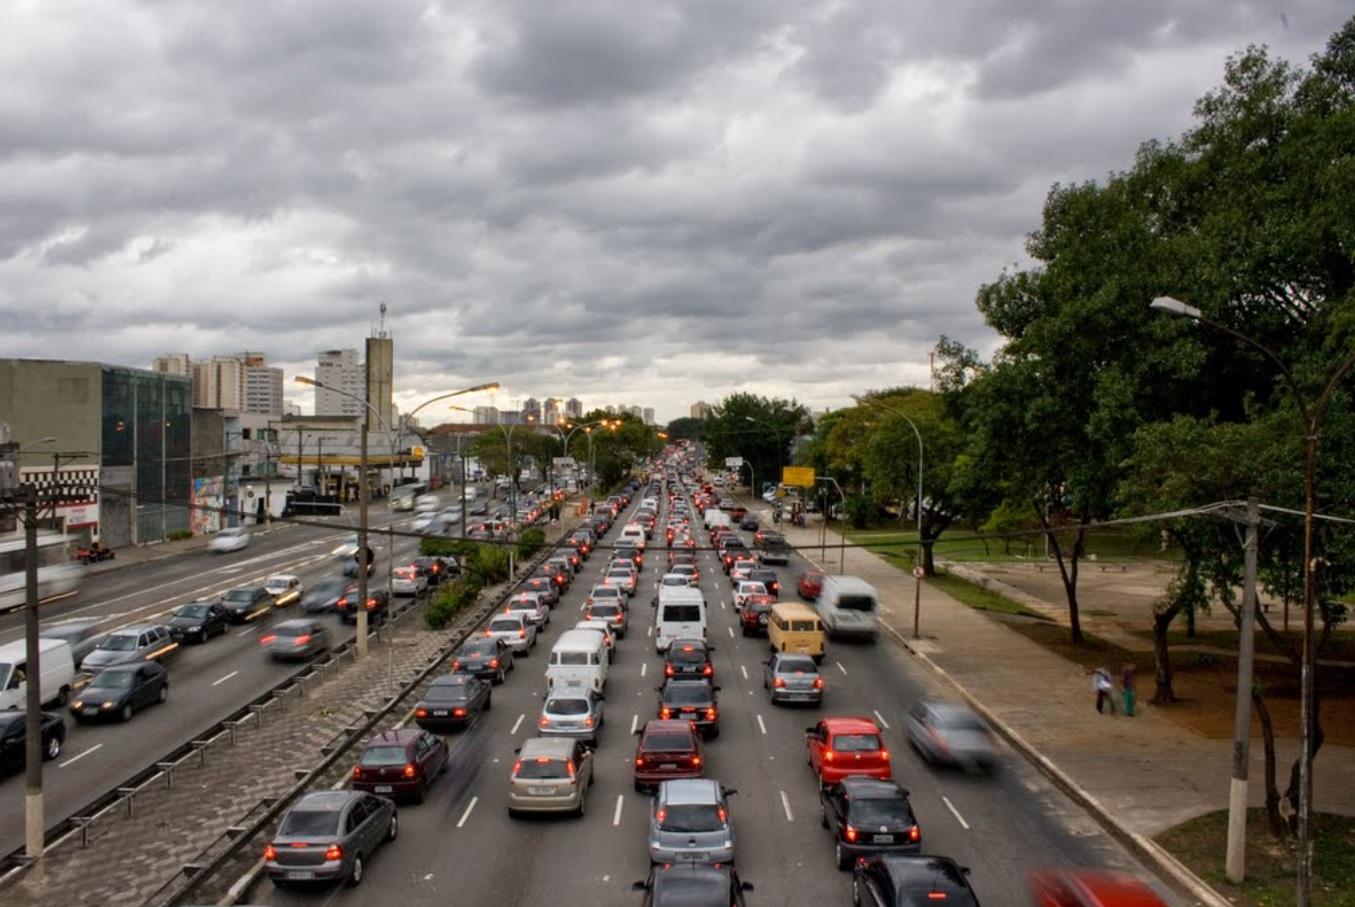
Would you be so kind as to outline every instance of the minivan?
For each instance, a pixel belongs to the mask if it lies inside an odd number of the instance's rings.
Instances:
[[[769,646],[773,652],[810,655],[817,663],[823,660],[825,648],[825,637],[824,626],[816,613],[806,605],[795,603],[776,603],[772,608],[768,617],[767,629]]]
[[[836,636],[852,636],[874,638],[877,634],[878,595],[874,587],[860,578],[848,576],[825,576],[815,605],[828,634]]]
[[[64,704],[72,689],[75,667],[70,644],[66,640],[39,638],[39,653],[41,677],[39,688],[42,705]],[[27,660],[26,641],[19,640],[0,647],[0,710],[25,709],[27,690]]]
[[[656,605],[655,628],[655,647],[657,652],[664,653],[676,638],[705,639],[707,632],[706,604],[700,589],[688,587],[660,586]]]
[[[605,686],[610,658],[603,633],[595,630],[575,630],[563,632],[550,653],[546,674],[548,689],[575,686],[601,692]]]

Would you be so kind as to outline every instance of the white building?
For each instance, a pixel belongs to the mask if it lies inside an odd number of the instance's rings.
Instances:
[[[473,407],[473,423],[479,425],[491,425],[498,424],[499,420],[499,412],[494,406],[481,406]]]
[[[266,357],[261,353],[243,352],[236,357],[243,363],[244,392],[242,412],[278,418],[283,414],[284,375],[282,369],[266,365]]]
[[[565,405],[565,414],[568,419],[575,420],[581,419],[583,415],[583,403],[577,398],[570,398]]]
[[[366,391],[366,376],[356,348],[320,352],[313,380],[329,387],[315,387],[315,416],[343,416],[366,417],[366,408],[363,403]],[[344,391],[352,397],[337,393],[329,388]]]
[[[192,362],[193,406],[220,409],[238,413],[244,409],[245,386],[245,371],[243,362],[234,356],[214,356],[210,360]]]
[[[185,353],[174,353],[156,357],[152,363],[151,370],[160,373],[192,377],[192,363],[189,355]]]
[[[642,411],[642,416],[644,424],[649,425],[654,425],[655,421],[655,411],[653,407],[645,407]]]

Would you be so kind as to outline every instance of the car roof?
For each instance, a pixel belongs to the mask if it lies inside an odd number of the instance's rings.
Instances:
[[[318,625],[318,621],[306,618],[295,618],[282,621],[275,625],[273,629],[292,628],[314,628]]]
[[[111,631],[108,635],[135,635],[153,629],[162,629],[165,625],[150,623],[139,623],[130,625]]]
[[[305,809],[334,810],[341,809],[348,803],[363,795],[359,792],[350,790],[321,790],[307,792],[293,805],[292,810]]]
[[[832,717],[823,719],[824,724],[829,732],[836,734],[872,734],[879,735],[879,729],[874,722],[867,718],[855,717]]]
[[[138,661],[132,663],[110,666],[99,670],[90,683],[91,687],[97,685],[98,678],[104,674],[117,673],[129,673],[138,670],[145,665],[152,664],[159,664],[155,662]]]
[[[366,743],[367,747],[386,745],[407,745],[415,740],[424,732],[420,729],[407,727],[387,730],[372,737]]]
[[[698,778],[696,779],[677,779],[665,781],[660,784],[659,797],[665,802],[672,805],[695,804],[710,804],[717,803],[721,796],[720,783],[712,779]]]
[[[907,795],[896,782],[860,776],[849,776],[842,779],[840,783],[849,797],[856,799],[894,799]]]
[[[961,887],[967,887],[962,870],[951,858],[937,855],[918,855],[886,854],[881,856],[881,862],[893,881],[896,888],[907,887],[915,890],[921,884],[929,887],[939,880],[955,883],[958,878]]]
[[[572,753],[575,741],[567,738],[549,738],[537,737],[526,740],[520,749],[519,754],[520,758],[541,757],[568,759]]]
[[[675,719],[650,719],[644,726],[643,731],[644,735],[655,733],[682,733],[694,736],[695,732],[690,721]]]

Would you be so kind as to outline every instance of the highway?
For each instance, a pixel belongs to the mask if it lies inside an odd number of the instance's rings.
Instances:
[[[208,643],[184,645],[168,664],[171,684],[170,702],[139,711],[129,723],[76,724],[62,708],[69,736],[60,757],[44,765],[46,827],[56,826],[177,746],[192,740],[299,669],[296,663],[276,663],[260,652],[260,631],[272,622],[300,615],[299,609],[289,605],[247,625],[235,625]],[[201,551],[90,575],[75,595],[43,608],[43,626],[74,620],[98,619],[104,632],[130,623],[165,621],[177,606],[194,599],[216,597],[233,587],[259,583],[274,573],[296,573],[307,587],[342,570],[333,549],[354,532],[347,519],[334,521],[335,529],[292,525],[255,535],[249,547],[239,552],[218,555]],[[19,772],[0,779],[0,853],[8,853],[23,845],[23,773]],[[413,513],[392,514],[384,505],[372,505],[372,529],[402,528],[412,520]],[[0,643],[23,639],[22,613],[0,616]],[[371,583],[384,588],[387,561],[386,540],[378,536],[372,540],[376,569]],[[354,637],[354,627],[328,615],[336,645]],[[396,560],[414,555],[418,542],[411,537],[395,537]]]
[[[864,715],[878,719],[894,757],[894,778],[909,790],[922,830],[923,852],[945,854],[972,868],[971,882],[985,905],[1026,904],[1025,875],[1034,867],[1069,865],[1126,869],[1162,886],[1084,814],[1019,758],[1007,752],[993,774],[975,775],[929,768],[908,748],[902,731],[905,711],[917,698],[950,698],[883,633],[875,644],[830,643],[823,667],[827,685],[823,708],[772,707],[761,684],[761,661],[769,652],[764,638],[743,638],[737,627],[729,583],[710,552],[700,553],[721,701],[721,735],[705,745],[709,776],[739,790],[731,803],[739,873],[755,886],[748,904],[850,904],[851,874],[835,869],[829,833],[820,826],[816,782],[805,762],[803,731],[821,715]],[[382,848],[369,863],[361,887],[282,892],[261,880],[247,899],[253,903],[382,907],[388,904],[547,905],[639,904],[642,896],[629,887],[647,875],[650,798],[632,790],[633,728],[653,716],[663,665],[649,638],[655,584],[664,566],[661,517],[632,606],[628,636],[623,640],[606,688],[606,720],[596,755],[596,779],[584,818],[509,819],[506,807],[507,780],[516,747],[533,735],[542,700],[546,657],[554,640],[578,619],[587,591],[597,579],[624,518],[618,521],[562,599],[535,650],[493,695],[493,708],[468,730],[450,736],[452,766],[422,805],[402,804],[400,839]],[[794,598],[794,578],[807,564],[798,554],[780,573],[785,600]]]

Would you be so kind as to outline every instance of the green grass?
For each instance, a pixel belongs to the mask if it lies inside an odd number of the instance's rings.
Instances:
[[[1046,617],[1003,595],[983,588],[953,575],[941,573],[927,580],[929,584],[966,605],[977,610],[1022,616],[1045,620]]]
[[[948,531],[956,540],[950,540],[945,533],[935,545],[935,556],[958,562],[1029,562],[1044,559],[1043,537],[1031,536],[1013,539],[1008,543],[996,538],[981,540],[973,538],[974,533],[962,528],[954,528]],[[1090,534],[1087,543],[1087,554],[1096,556],[1097,561],[1122,562],[1132,560],[1176,560],[1180,556],[1175,550],[1159,551],[1156,543],[1133,538],[1122,533],[1101,532]],[[879,527],[862,530],[847,529],[846,535],[849,542],[868,545],[871,550],[911,560],[916,550],[917,531],[886,527]]]
[[[1247,879],[1239,886],[1227,881],[1223,859],[1228,815],[1225,810],[1208,813],[1167,830],[1155,837],[1159,843],[1222,894],[1241,907],[1290,907],[1295,904],[1294,851],[1291,841],[1277,841],[1270,833],[1263,808],[1248,810],[1246,866]],[[1318,813],[1315,817],[1314,877],[1312,903],[1324,907],[1355,907],[1355,818]]]

